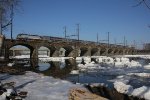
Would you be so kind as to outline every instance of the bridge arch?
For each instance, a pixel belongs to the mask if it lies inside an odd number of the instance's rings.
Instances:
[[[109,48],[107,52],[107,53],[111,55],[112,53],[113,55],[114,49],[113,48]]]
[[[118,53],[120,55],[124,54],[123,53],[123,49],[120,49]]]
[[[128,54],[128,49],[124,49],[123,54]]]
[[[99,48],[92,48],[91,51],[91,56],[99,56]]]
[[[74,49],[72,46],[63,46],[62,48],[66,49],[65,50],[64,56],[66,57],[71,56],[72,56],[71,53]]]
[[[128,54],[133,54],[134,52],[134,50],[130,49],[128,52]]]
[[[30,49],[30,50],[33,49],[33,46],[32,46],[28,44],[17,43],[19,44],[14,44],[9,46],[8,49],[12,48],[12,47],[20,45],[18,46],[24,46]]]
[[[34,47],[30,46],[32,45],[26,44],[21,44],[17,43],[19,44],[14,44],[9,46],[7,49],[8,50],[7,55],[9,58],[10,54],[10,49],[16,46],[22,46],[28,48],[30,51],[30,59],[34,49]]]
[[[80,50],[80,56],[87,56],[88,48],[86,47],[81,47]]]
[[[117,55],[119,51],[117,48],[115,49],[114,50],[114,55]]]
[[[38,48],[38,55],[45,55],[50,57],[50,49],[46,47],[42,46]]]
[[[51,57],[57,54],[54,53],[58,50],[57,49],[56,47],[52,45],[44,44],[45,45],[40,45],[38,48],[38,49],[42,47],[48,48],[46,49],[50,51],[46,52],[49,54],[47,55]]]
[[[17,46],[13,46],[10,48],[8,54],[9,52],[9,58],[14,58],[16,56],[26,55],[30,55],[30,49],[27,47],[20,45],[15,45]],[[27,56],[26,57],[27,59]],[[30,59],[30,56],[29,57]]]
[[[101,48],[100,53],[100,55],[105,55],[105,54],[107,50],[106,48]]]

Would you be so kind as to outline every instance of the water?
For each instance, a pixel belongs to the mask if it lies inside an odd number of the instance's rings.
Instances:
[[[142,77],[134,75],[129,75],[132,73],[150,73],[150,70],[144,69],[143,67],[131,68],[125,68],[107,67],[103,67],[100,69],[90,70],[82,72],[82,71],[78,74],[70,74],[70,73],[73,69],[77,69],[76,65],[73,60],[66,60],[62,62],[57,61],[55,62],[49,61],[51,62],[39,62],[39,67],[37,67],[35,71],[39,73],[42,73],[47,76],[52,76],[56,78],[59,78],[64,79],[70,81],[74,83],[84,83],[82,84],[91,83],[103,83],[108,86],[111,87],[113,87],[113,83],[117,80],[121,80],[127,82],[127,84],[129,84],[133,86],[133,88],[137,88],[143,86],[143,85],[148,86],[150,86],[150,77]],[[15,65],[20,65],[26,67],[30,67],[28,61],[24,60],[25,61],[17,61],[16,60]],[[133,60],[139,61],[142,65],[143,66],[149,64],[150,62],[149,60],[139,59],[135,59]],[[84,63],[83,61],[80,63]],[[95,61],[94,59],[93,61]]]

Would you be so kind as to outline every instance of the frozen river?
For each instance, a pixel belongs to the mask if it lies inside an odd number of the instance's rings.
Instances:
[[[108,57],[102,56],[104,57],[91,57],[93,58],[88,57],[84,57],[76,58],[76,65],[77,67],[69,73],[65,74],[64,78],[74,83],[89,84],[94,84],[96,83],[101,84],[107,86],[111,88],[115,88],[118,92],[136,96],[139,96],[143,98],[149,98],[150,91],[149,86],[150,88],[150,60],[143,57]],[[59,64],[61,70],[69,66],[67,65],[69,64],[65,64],[65,60],[60,60]],[[69,69],[71,67],[70,65]],[[54,66],[49,66],[52,67]]]
[[[74,58],[54,57],[56,58],[44,56],[39,58],[39,66],[35,71],[35,72],[40,73],[42,73],[47,76],[52,76],[56,78],[59,78],[67,80],[74,83],[87,84],[95,84],[95,83],[104,85],[111,88],[115,88],[118,92],[123,93],[130,95],[136,96],[150,100],[150,57],[149,55],[145,56],[145,55],[134,56],[128,55],[129,56],[124,56],[108,57],[104,56],[94,57],[77,57],[75,60]],[[26,67],[30,66],[27,63],[23,65]]]

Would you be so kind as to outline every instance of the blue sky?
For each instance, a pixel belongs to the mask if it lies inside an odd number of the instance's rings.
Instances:
[[[66,26],[67,28],[67,33],[68,35],[75,34],[76,32],[76,24],[80,23],[80,39],[85,40],[89,40],[96,41],[96,36],[98,32],[99,34],[99,38],[103,40],[107,38],[107,32],[110,32],[110,37],[111,43],[114,43],[114,39],[116,39],[118,43],[123,43],[123,37],[125,36],[128,41],[128,44],[133,44],[133,41],[136,40],[139,46],[141,43],[150,42],[150,28],[148,28],[148,25],[150,25],[150,10],[143,5],[143,4],[137,7],[133,7],[131,6],[136,5],[138,0],[22,0],[21,6],[21,10],[15,14],[14,19],[14,26],[13,37],[15,38],[17,34],[21,33],[25,33],[41,35],[55,36],[64,37],[64,31],[63,27]],[[7,37],[10,37],[9,31],[7,31]]]

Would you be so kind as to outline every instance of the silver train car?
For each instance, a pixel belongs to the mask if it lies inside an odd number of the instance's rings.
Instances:
[[[17,39],[24,40],[41,40],[42,38],[40,36],[36,35],[24,34],[18,34],[17,37]]]

